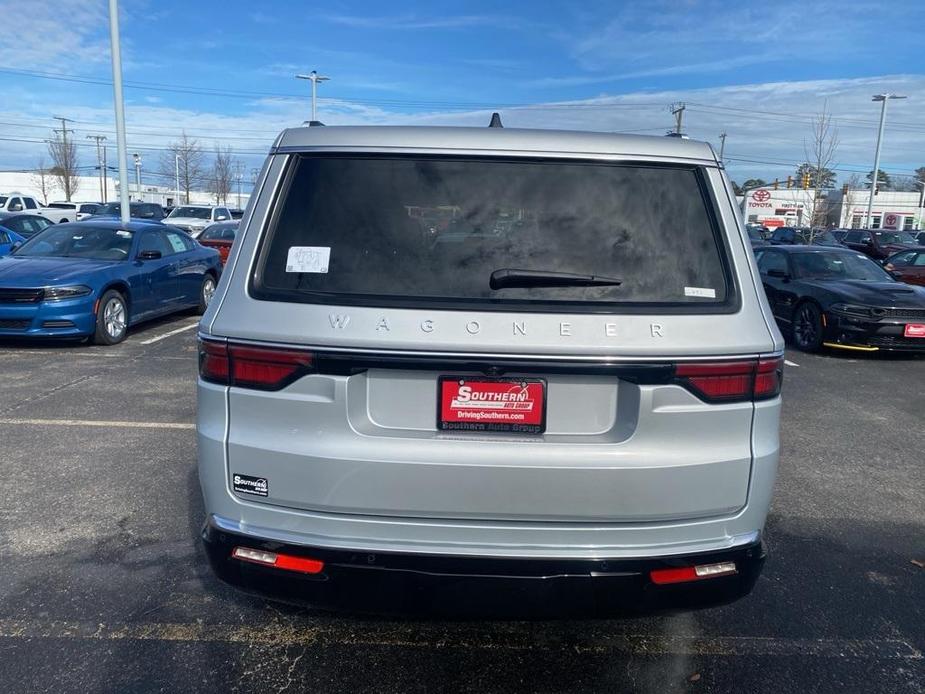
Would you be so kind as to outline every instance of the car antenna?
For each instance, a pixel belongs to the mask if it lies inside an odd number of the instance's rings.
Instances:
[[[493,112],[491,118],[490,123],[488,127],[493,128],[502,128],[504,127],[501,120],[500,114],[497,112]]]

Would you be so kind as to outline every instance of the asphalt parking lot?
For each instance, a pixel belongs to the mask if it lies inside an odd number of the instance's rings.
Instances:
[[[0,343],[0,689],[11,692],[282,691],[390,691],[891,692],[925,692],[925,568],[913,562],[925,562],[925,359],[787,353],[781,468],[766,536],[771,557],[753,595],[735,604],[702,612],[639,619],[546,622],[416,621],[331,614],[278,605],[236,592],[213,579],[197,540],[203,516],[195,467],[195,316],[144,326],[116,348]]]

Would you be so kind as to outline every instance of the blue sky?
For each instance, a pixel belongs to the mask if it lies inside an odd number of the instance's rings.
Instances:
[[[883,167],[899,173],[925,164],[925,82],[922,55],[925,4],[919,0],[877,2],[676,0],[660,2],[329,2],[197,2],[122,0],[125,79],[136,86],[126,89],[129,144],[156,160],[157,150],[185,130],[207,148],[230,144],[252,167],[277,131],[308,118],[308,85],[292,76],[315,68],[333,78],[321,87],[320,117],[327,123],[483,124],[495,107],[509,126],[573,128],[660,134],[671,125],[668,103],[686,101],[686,129],[691,136],[718,144],[718,134],[725,130],[733,177],[786,175],[803,156],[811,118],[826,102],[838,121],[841,144],[837,157],[841,173],[870,169],[878,112],[869,95],[885,90],[909,94],[909,101],[892,103]],[[76,137],[112,131],[112,102],[109,68],[107,7],[104,0],[30,0],[28,30],[0,41],[0,169],[33,167],[56,114],[75,118]],[[0,0],[5,17],[19,13],[20,3]],[[87,164],[96,155],[85,149]]]

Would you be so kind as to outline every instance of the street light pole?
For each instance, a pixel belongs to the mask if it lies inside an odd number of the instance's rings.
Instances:
[[[329,77],[318,75],[317,71],[314,70],[307,75],[301,74],[297,74],[295,78],[308,80],[312,82],[311,103],[311,121],[316,121],[317,83],[330,80]]]
[[[865,229],[870,229],[874,196],[878,183],[881,147],[884,130],[887,101],[891,99],[904,99],[908,97],[889,93],[885,93],[872,96],[872,101],[881,101],[881,108],[878,135],[875,153],[874,168],[872,174],[865,224]]]
[[[180,158],[179,154],[175,154],[175,176],[176,192],[177,198],[175,203],[175,207],[181,205],[180,192],[179,162]]]
[[[124,104],[122,80],[121,52],[119,34],[118,11],[118,0],[109,0],[109,8],[110,30],[115,112],[120,182],[120,217],[123,225],[127,225],[130,220],[130,212],[128,186],[127,157],[127,151],[125,131]]]

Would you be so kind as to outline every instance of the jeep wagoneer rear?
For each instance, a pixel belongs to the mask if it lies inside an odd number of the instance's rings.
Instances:
[[[314,127],[284,131],[270,153],[219,287],[200,328],[199,471],[208,516],[204,536],[213,567],[224,580],[285,598],[358,607],[388,593],[400,608],[471,600],[475,594],[560,605],[567,595],[592,611],[691,606],[735,599],[751,590],[764,559],[761,537],[776,472],[783,342],[770,316],[726,179],[709,145],[670,138],[486,128]]]

